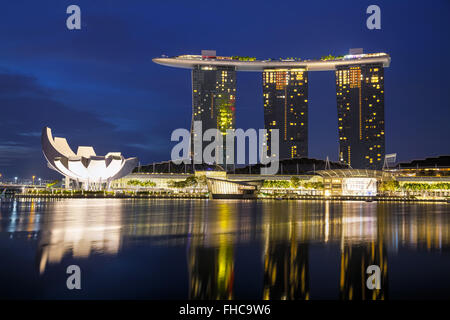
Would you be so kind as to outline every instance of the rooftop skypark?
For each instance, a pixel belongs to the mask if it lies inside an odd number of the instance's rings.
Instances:
[[[243,56],[218,57],[215,50],[202,50],[201,55],[185,55],[152,59],[155,63],[172,67],[192,69],[192,123],[201,122],[204,129],[220,129],[223,133],[227,129],[235,129],[236,89],[237,71],[262,72],[264,127],[269,133],[276,129],[280,133],[279,150],[275,152],[270,151],[271,139],[269,134],[267,144],[269,153],[282,159],[308,157],[308,132],[309,128],[308,113],[308,71],[334,71],[336,79],[336,97],[338,116],[339,148],[339,160],[353,168],[381,169],[385,153],[384,106],[384,68],[390,65],[390,56],[385,53],[364,53],[362,48],[350,49],[349,54],[342,56],[327,55],[315,60],[304,60],[296,58],[257,60],[255,57]]]
[[[389,67],[390,63],[390,56],[385,53],[364,53],[335,56],[331,54],[324,56],[319,59],[302,59],[297,57],[283,58],[272,58],[259,60],[254,57],[244,56],[217,56],[213,53],[198,55],[182,55],[171,57],[163,56],[160,58],[154,58],[153,61],[158,64],[175,67],[184,68],[192,68],[196,65],[223,66],[235,67],[237,71],[261,71],[268,68],[287,68],[298,67],[305,68],[309,71],[317,71],[336,70],[336,67],[344,65],[376,63],[382,63],[383,67]]]

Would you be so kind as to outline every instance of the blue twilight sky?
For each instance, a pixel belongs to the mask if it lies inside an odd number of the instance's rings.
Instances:
[[[98,154],[119,150],[126,156],[138,156],[142,164],[169,159],[171,147],[170,134],[176,128],[189,128],[191,116],[191,87],[189,71],[156,65],[150,60],[163,54],[174,55],[187,53],[198,54],[201,49],[216,49],[219,55],[246,55],[260,58],[285,57],[317,58],[330,53],[337,55],[346,54],[349,48],[363,47],[366,52],[388,52],[392,58],[391,67],[385,71],[386,152],[397,152],[400,161],[450,153],[450,76],[450,0],[411,1],[298,1],[144,1],[80,0],[26,1],[2,1],[0,13],[0,172],[6,177],[28,177],[34,174],[44,178],[56,176],[47,167],[40,149],[40,132],[43,126],[50,126],[56,135],[67,137],[73,149],[78,145],[94,145]],[[337,159],[338,143],[334,72],[315,72],[310,74],[309,89],[309,157]],[[239,128],[263,128],[261,73],[239,73],[237,81],[236,123]],[[81,7],[82,29],[77,32],[66,29],[66,7],[74,3]],[[381,6],[382,30],[368,30],[365,25],[367,7],[370,3]]]

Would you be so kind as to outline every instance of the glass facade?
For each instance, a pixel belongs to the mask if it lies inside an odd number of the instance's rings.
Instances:
[[[338,66],[336,69],[336,86],[338,121],[338,127],[340,147],[339,152],[339,159],[355,168],[381,169],[383,164],[385,153],[384,93],[384,69],[382,63],[376,64],[366,64],[346,66]]]
[[[234,67],[214,66],[195,66],[192,71],[192,103],[192,127],[195,121],[202,121],[202,135],[208,129],[214,128],[219,130],[224,137],[226,134],[226,129],[235,129],[235,108],[236,86],[236,72]],[[216,163],[226,163],[225,139],[224,140],[223,153],[224,157],[222,160],[216,159]],[[205,146],[211,142],[204,142],[202,148],[203,151]],[[195,154],[191,153],[192,157]],[[191,126],[191,133],[193,131]]]
[[[264,123],[268,133],[273,129],[279,129],[280,144],[279,147],[279,159],[285,159],[308,156],[308,74],[304,68],[296,68],[294,69],[264,69],[263,74]],[[270,138],[270,134],[268,134],[268,143],[269,149],[271,143]]]

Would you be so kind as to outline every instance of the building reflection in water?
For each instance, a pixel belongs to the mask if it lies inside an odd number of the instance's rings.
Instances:
[[[264,259],[264,280],[263,299],[297,299],[306,300],[310,298],[309,259],[309,248],[311,243],[341,242],[341,256],[339,294],[340,299],[385,299],[388,291],[387,272],[387,257],[384,230],[385,213],[375,205],[370,206],[364,203],[342,203],[335,212],[330,212],[330,201],[313,206],[307,203],[299,204],[275,204],[264,212],[264,224],[265,228],[264,237],[265,246]],[[366,288],[366,267],[374,264],[380,266],[382,274],[381,283],[381,290],[370,290]]]
[[[264,242],[264,272],[263,299],[286,300],[309,299],[309,273],[308,244],[308,233],[307,224],[301,224],[299,225],[295,222],[299,212],[295,206],[289,205],[286,213],[284,208],[276,208],[274,212],[265,211]],[[301,213],[305,218],[311,213],[307,210],[302,211]]]
[[[65,255],[70,254],[75,258],[87,258],[93,253],[97,253],[111,255],[115,255],[119,250],[121,242],[121,233],[122,207],[116,203],[103,199],[88,200],[82,199],[78,199],[68,202],[58,202],[54,203],[53,215],[46,216],[42,224],[42,229],[39,244],[38,258],[39,262],[39,270],[41,274],[45,271],[46,265],[60,263],[62,259]]]
[[[308,299],[311,284],[308,276],[310,268],[308,260],[310,244],[334,242],[340,244],[340,250],[339,281],[339,299],[354,299],[378,300],[387,299],[389,290],[388,249],[395,255],[399,246],[410,247],[420,250],[432,251],[437,250],[448,250],[450,243],[450,217],[446,212],[443,204],[420,204],[370,203],[352,202],[334,203],[327,202],[313,205],[307,204],[282,204],[275,203],[264,211],[264,240],[265,245],[264,260],[264,287],[263,298],[268,299]],[[366,270],[369,265],[378,265],[381,271],[381,290],[369,290],[366,286],[367,275]],[[330,206],[334,209],[330,213]]]
[[[193,229],[193,236],[189,244],[188,251],[189,291],[189,299],[219,299],[221,300],[233,298],[234,271],[234,260],[233,237],[236,231],[236,203],[228,203],[224,202],[218,204],[214,213],[208,216],[208,210],[201,215],[194,216]]]
[[[36,202],[1,204],[0,232],[8,232],[10,236],[38,241],[38,268],[40,273],[44,273],[48,264],[60,263],[65,256],[70,254],[77,258],[86,258],[95,253],[114,255],[124,248],[130,247],[141,241],[153,246],[186,246],[186,258],[189,277],[189,298],[194,299],[234,299],[234,275],[236,264],[234,246],[246,243],[259,243],[263,245],[261,265],[263,271],[261,296],[265,299],[310,299],[315,283],[311,281],[310,274],[315,266],[311,264],[310,255],[317,252],[315,245],[333,245],[339,248],[339,259],[335,265],[328,267],[339,272],[336,278],[336,299],[387,299],[389,291],[388,280],[388,253],[395,256],[401,248],[408,247],[414,250],[447,251],[450,246],[450,217],[447,204],[413,203],[292,201],[172,200],[126,201],[105,199],[73,199],[68,201]],[[381,290],[367,290],[366,285],[367,275],[366,270],[369,265],[378,265],[381,270]]]
[[[385,221],[386,215],[382,207],[375,204],[366,204],[360,203],[359,207],[348,203],[343,203],[342,212],[343,227],[342,231],[340,272],[339,287],[339,298],[342,300],[383,300],[387,298],[388,288],[388,279],[387,256],[384,231],[386,230],[385,225]],[[372,290],[367,287],[366,282],[369,275],[365,272],[370,265],[374,265],[379,266],[381,273],[381,281],[379,290]]]
[[[38,234],[37,265],[40,274],[44,273],[48,264],[58,264],[67,255],[71,255],[75,258],[88,258],[92,253],[109,254],[116,254],[119,250],[121,241],[122,207],[119,203],[109,201],[105,199],[74,199],[70,201],[33,202],[21,202],[15,201],[9,204],[12,208],[9,224],[7,229],[11,237],[31,239],[36,239]]]
[[[40,218],[40,212],[36,209],[39,208],[39,203],[33,202],[29,203],[26,210],[27,214],[26,219],[22,215],[22,208],[21,204],[17,201],[7,203],[11,212],[9,224],[7,227],[7,231],[12,235],[19,233],[23,236],[24,234],[27,239],[34,238],[39,230]]]

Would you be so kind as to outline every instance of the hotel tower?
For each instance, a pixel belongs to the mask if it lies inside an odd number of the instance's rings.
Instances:
[[[224,137],[227,129],[235,129],[235,123],[236,71],[262,72],[264,116],[264,125],[270,140],[270,130],[279,129],[279,159],[308,157],[308,74],[312,71],[335,71],[338,119],[337,124],[339,135],[339,160],[354,168],[381,169],[385,154],[384,93],[384,68],[389,67],[391,58],[387,53],[372,53],[364,54],[361,49],[351,49],[348,55],[335,57],[330,55],[315,60],[311,59],[306,60],[298,59],[258,60],[252,57],[235,56],[231,57],[217,56],[215,50],[203,50],[201,55],[182,55],[174,57],[154,58],[154,62],[162,65],[181,68],[192,69],[192,121],[202,121],[202,132],[215,127]],[[228,162],[224,144],[223,148],[224,158],[221,163]],[[269,139],[267,149],[271,143]]]
[[[202,125],[202,134],[209,129],[217,129],[225,137],[227,129],[235,129],[235,106],[236,84],[236,72],[234,67],[222,66],[203,66],[197,65],[192,70],[192,116],[191,133],[194,134],[193,127],[195,121],[201,121]],[[225,140],[223,146],[223,155],[222,164],[226,163],[226,157]],[[202,150],[211,142],[203,142]],[[191,154],[195,157],[194,150],[191,146]],[[218,164],[220,160],[216,158]]]
[[[382,63],[365,64],[342,66],[337,67],[336,72],[336,86],[339,140],[340,144],[339,153],[339,159],[355,168],[381,169],[383,164],[385,152],[384,96],[384,69]]]
[[[286,69],[279,69],[265,69],[262,74],[263,80],[264,120],[266,129],[269,132],[274,129],[279,129],[279,158],[284,159],[308,156],[308,90],[308,74],[304,68]],[[270,138],[270,134],[268,134],[268,143],[269,149],[271,143]]]

